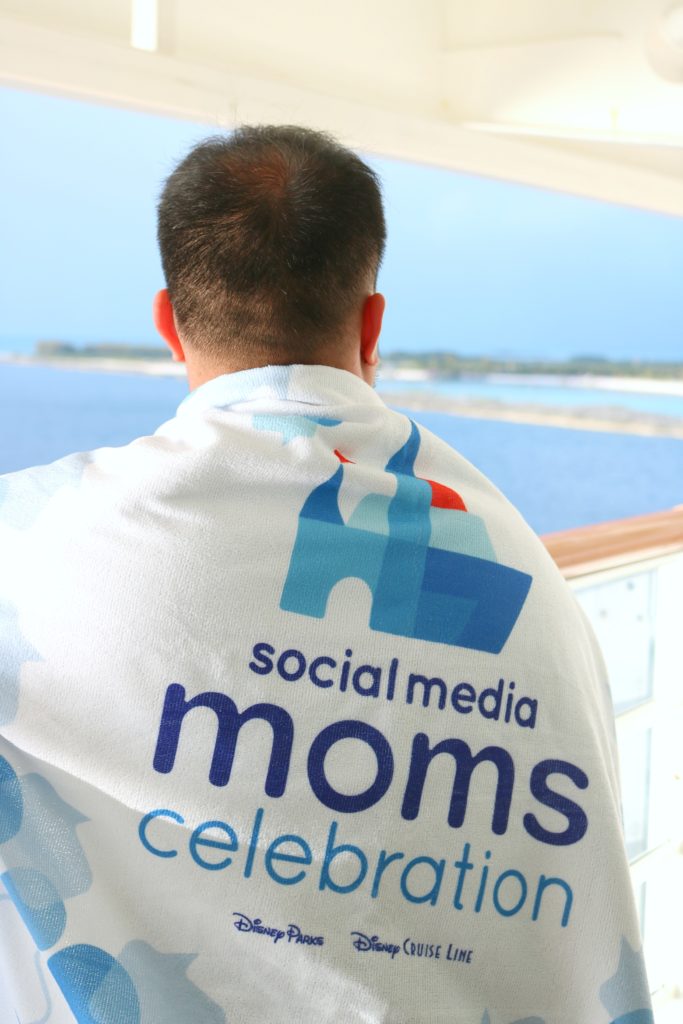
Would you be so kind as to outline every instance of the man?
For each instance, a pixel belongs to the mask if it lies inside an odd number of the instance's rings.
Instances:
[[[373,389],[384,300],[374,289],[386,238],[377,177],[360,159],[325,135],[294,127],[248,127],[197,146],[169,177],[159,205],[159,239],[167,288],[155,296],[154,319],[174,358],[185,362],[191,392],[170,422],[126,447],[85,453],[3,479],[1,516],[0,863],[5,894],[0,905],[4,1020],[154,1024],[309,1022],[636,1024],[652,1021],[621,831],[611,707],[599,652],[577,605],[541,544],[499,492],[457,453],[381,401]]]

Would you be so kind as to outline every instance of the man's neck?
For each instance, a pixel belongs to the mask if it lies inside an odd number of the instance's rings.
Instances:
[[[191,357],[187,358],[185,362],[189,390],[193,391],[214,378],[227,374],[235,373],[247,370],[261,368],[268,365],[291,365],[270,360],[248,361],[236,363],[209,363]],[[318,359],[293,360],[293,363],[302,363],[308,365],[323,365],[351,372],[367,382],[370,386],[374,386],[374,367],[362,367],[359,358],[356,366],[352,361],[336,360],[322,357]]]

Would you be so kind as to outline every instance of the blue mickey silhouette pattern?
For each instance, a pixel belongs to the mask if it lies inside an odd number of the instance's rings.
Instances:
[[[18,710],[21,667],[26,661],[40,661],[40,655],[24,636],[19,626],[17,609],[14,604],[0,597],[0,648],[4,654],[0,668],[0,726],[7,725],[15,719]]]
[[[159,952],[146,942],[137,940],[127,943],[119,955],[119,961],[133,980],[139,998],[141,1024],[154,1024],[159,1021],[169,1024],[225,1024],[225,1015],[222,1009],[186,976],[187,969],[196,958],[194,954],[165,954]]]
[[[341,420],[323,417],[291,415],[279,416],[272,414],[255,414],[252,418],[252,425],[255,430],[277,433],[281,435],[283,447],[298,437],[310,437],[314,435],[318,426],[336,426],[340,424]]]
[[[603,1004],[613,1018],[611,1024],[654,1024],[654,1018],[651,1010],[646,973],[642,951],[637,951],[632,948],[626,939],[622,938],[621,942],[619,963],[615,974],[604,983],[600,990],[600,997]]]
[[[622,936],[619,963],[615,974],[600,987],[599,994],[601,1002],[610,1015],[611,1019],[610,1024],[654,1024],[654,1016],[650,1008],[650,999],[642,950],[636,952]],[[507,1024],[545,1024],[544,1018],[535,1016],[504,1023]],[[487,1009],[482,1016],[481,1024],[500,1024],[492,1020]]]
[[[54,949],[67,927],[66,901],[89,890],[93,876],[76,830],[90,820],[63,799],[44,776],[31,772],[19,778],[9,761],[0,755],[0,855],[3,865],[0,880],[39,951]],[[163,954],[144,941],[130,941],[118,957],[91,943],[73,943],[50,954],[46,964],[79,1024],[157,1024],[161,1019],[167,1024],[225,1024],[225,1012],[185,975],[196,954]],[[46,988],[48,1007],[43,1022],[48,1022],[52,1011]]]

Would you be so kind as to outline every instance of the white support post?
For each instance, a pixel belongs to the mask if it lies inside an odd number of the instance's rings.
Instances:
[[[131,0],[131,44],[133,48],[152,52],[156,52],[159,48],[159,0]]]

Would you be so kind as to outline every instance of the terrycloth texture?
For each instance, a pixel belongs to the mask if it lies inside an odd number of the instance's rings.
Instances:
[[[652,1020],[621,830],[611,705],[600,655],[576,602],[537,538],[499,492],[455,451],[386,406],[360,378],[326,366],[269,367],[220,377],[195,390],[155,435],[0,478],[0,984],[3,1022],[130,1024],[321,1024],[327,1022],[458,1024],[649,1024]]]

